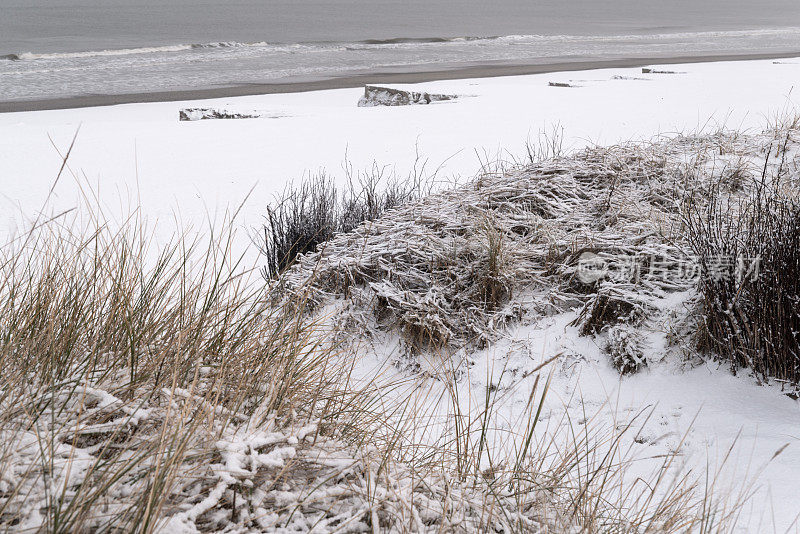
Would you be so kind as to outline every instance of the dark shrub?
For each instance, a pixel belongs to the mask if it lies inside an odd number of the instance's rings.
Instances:
[[[303,182],[299,188],[287,188],[275,206],[267,208],[267,218],[264,228],[264,237],[261,248],[262,253],[266,260],[265,273],[268,277],[272,277],[283,271],[294,259],[299,254],[315,249],[317,245],[330,239],[338,227],[338,207],[336,189],[331,179],[322,174]]]
[[[718,190],[713,191],[706,210],[691,210],[687,218],[689,240],[700,266],[700,282],[705,328],[701,336],[701,347],[713,350],[722,358],[730,361],[733,368],[749,367],[762,376],[783,379],[795,384],[800,383],[800,203],[782,194],[777,186],[770,188],[763,179],[748,198],[736,201],[723,197]]]
[[[273,206],[267,207],[267,214],[260,245],[261,252],[266,261],[263,271],[267,278],[274,278],[293,263],[298,255],[313,251],[337,234],[351,231],[364,222],[376,219],[388,210],[417,199],[430,192],[434,179],[421,179],[416,171],[404,182],[391,177],[384,179],[385,169],[374,166],[371,171],[357,174],[355,181],[349,169],[347,184],[340,193],[332,178],[323,173],[308,178],[297,187],[290,186],[282,193]]]

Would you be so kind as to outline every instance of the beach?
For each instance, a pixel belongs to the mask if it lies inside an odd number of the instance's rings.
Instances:
[[[0,113],[91,107],[138,103],[214,99],[265,94],[293,93],[356,87],[375,83],[392,84],[412,84],[443,80],[474,79],[505,76],[515,76],[556,72],[591,70],[613,68],[634,68],[656,63],[664,65],[687,63],[743,61],[797,57],[799,52],[723,55],[701,55],[661,58],[656,57],[597,60],[575,60],[551,63],[523,64],[511,64],[500,62],[470,66],[458,65],[448,69],[439,70],[435,67],[418,66],[416,71],[401,67],[383,72],[310,80],[226,86],[224,87],[123,94],[103,94],[35,100],[2,101],[0,96]]]
[[[706,127],[759,128],[776,115],[795,108],[798,60],[759,60],[684,64],[649,64],[657,70],[676,71],[672,74],[643,74],[641,66],[484,78],[443,80],[412,84],[388,84],[396,87],[462,96],[458,100],[426,106],[358,108],[363,86],[292,93],[280,93],[169,102],[151,102],[45,111],[3,113],[0,117],[0,174],[7,220],[18,221],[18,214],[38,210],[61,164],[61,156],[78,133],[68,165],[75,177],[63,177],[55,190],[58,206],[72,207],[80,187],[96,187],[114,197],[120,194],[128,200],[112,200],[117,206],[141,197],[144,209],[168,226],[175,206],[201,222],[205,213],[241,202],[255,186],[242,215],[248,224],[257,225],[273,195],[308,174],[323,170],[344,181],[343,164],[362,170],[376,164],[404,178],[419,160],[443,180],[473,177],[485,163],[524,156],[527,142],[562,129],[564,150],[574,150],[593,144],[611,144],[672,133],[699,131]],[[179,109],[199,107],[254,111],[267,115],[262,119],[178,122]],[[575,88],[550,87],[549,82],[574,84]]]
[[[149,241],[156,249],[177,233],[201,232],[233,217],[238,233],[230,247],[249,264],[260,265],[256,243],[269,206],[286,187],[312,175],[325,174],[341,187],[364,171],[402,179],[419,174],[433,178],[442,188],[480,176],[496,177],[536,159],[533,153],[568,155],[593,147],[627,144],[632,154],[651,141],[709,139],[754,135],[797,115],[800,96],[794,88],[800,76],[800,54],[617,60],[529,65],[499,65],[414,73],[382,73],[288,84],[245,86],[181,92],[93,96],[0,104],[0,207],[3,238],[23,235],[36,221],[89,220],[98,212],[109,221],[128,221],[133,214],[148,223]],[[796,481],[800,474],[800,448],[795,446],[798,403],[784,394],[778,384],[764,385],[750,375],[733,376],[723,364],[704,363],[688,370],[678,355],[668,355],[664,333],[653,334],[653,368],[621,379],[593,338],[579,337],[570,322],[578,315],[572,311],[512,326],[504,340],[472,354],[475,372],[464,384],[478,399],[490,386],[495,363],[508,356],[514,364],[565,352],[574,359],[578,375],[556,372],[548,408],[558,415],[578,389],[583,403],[600,410],[617,403],[626,415],[644,406],[658,406],[646,436],[643,457],[634,473],[658,467],[661,458],[680,442],[686,465],[696,470],[716,461],[735,443],[737,464],[721,476],[729,483],[758,472],[760,479],[740,519],[744,529],[797,529]],[[400,90],[453,96],[451,100],[426,105],[357,107],[365,84],[385,85]],[[383,345],[368,350],[355,369],[364,376],[384,365],[404,381],[405,373],[385,363],[395,356]],[[246,119],[179,121],[180,110],[200,108],[258,117]],[[664,297],[668,309],[684,309],[688,293]],[[515,414],[529,393],[526,389],[501,408]],[[583,408],[573,406],[567,413],[577,417]],[[522,345],[535,356],[519,356]],[[615,419],[618,412],[610,411],[600,418]],[[700,164],[687,156],[686,168]]]
[[[790,0],[0,0],[0,531],[49,532],[402,534],[423,533],[800,533],[800,1]]]

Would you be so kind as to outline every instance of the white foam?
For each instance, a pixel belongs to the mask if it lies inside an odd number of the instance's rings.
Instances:
[[[111,56],[119,56],[173,52],[178,52],[192,49],[193,45],[172,45],[168,46],[147,47],[124,49],[115,49],[95,51],[55,53],[36,53],[26,52],[15,55],[20,60],[62,59],[81,58]]]

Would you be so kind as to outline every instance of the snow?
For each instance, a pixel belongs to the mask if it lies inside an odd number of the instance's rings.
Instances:
[[[168,235],[178,218],[182,225],[202,226],[247,199],[239,218],[243,225],[257,225],[262,219],[265,205],[289,182],[322,168],[343,180],[342,164],[347,160],[358,170],[376,163],[390,166],[403,177],[413,166],[418,154],[427,162],[427,172],[439,169],[438,177],[472,177],[484,162],[525,156],[525,142],[563,127],[565,149],[649,137],[665,132],[690,131],[716,124],[747,128],[763,126],[764,120],[786,108],[793,109],[800,98],[792,89],[800,73],[800,60],[775,63],[764,61],[693,64],[670,68],[686,74],[642,74],[641,69],[614,69],[473,80],[442,81],[404,87],[418,91],[470,97],[423,106],[357,108],[362,88],[197,101],[126,105],[98,108],[0,114],[0,211],[4,214],[0,229],[17,229],[39,211],[61,165],[61,157],[78,131],[69,166],[76,176],[64,175],[54,190],[50,211],[54,213],[73,207],[83,194],[94,204],[96,193],[109,216],[127,216],[132,207],[141,204],[146,215],[158,220],[161,232]],[[178,121],[178,111],[187,108],[219,108],[279,116],[271,119]],[[549,87],[550,81],[579,83],[579,88]]]
[[[571,447],[570,437],[559,432],[582,432],[585,424],[592,432],[596,427],[632,425],[633,431],[622,440],[630,448],[626,478],[630,482],[640,475],[645,481],[661,468],[664,456],[679,451],[680,465],[671,466],[674,471],[709,478],[716,492],[732,503],[742,496],[751,497],[743,506],[736,532],[797,532],[800,506],[797,496],[797,478],[800,471],[800,445],[798,441],[799,403],[782,394],[777,387],[760,385],[749,375],[733,376],[727,366],[708,361],[694,368],[682,368],[672,360],[653,364],[637,374],[621,377],[594,338],[581,337],[572,325],[576,313],[567,313],[511,329],[501,342],[470,356],[474,364],[467,372],[468,387],[459,402],[465,413],[479,413],[488,387],[501,392],[502,401],[492,420],[493,432],[487,440],[495,449],[495,462],[503,450],[514,450],[507,436],[520,428],[535,376],[527,373],[553,359],[555,363],[544,367],[546,377],[550,366],[554,369],[540,420],[554,436],[555,447]],[[385,341],[386,354],[376,349],[377,360],[363,363],[363,377],[382,376],[388,383],[399,378],[388,375],[387,364],[396,354],[396,342]],[[447,396],[434,379],[425,384],[420,410],[438,414],[444,427],[448,424],[442,407],[424,406]],[[650,340],[654,345],[660,341],[655,333]],[[570,420],[567,431],[561,425]]]
[[[742,531],[756,531],[773,526],[784,532],[800,513],[800,503],[797,499],[797,471],[800,467],[800,445],[797,438],[800,409],[797,402],[783,395],[775,388],[757,386],[754,379],[747,376],[734,377],[727,367],[709,363],[687,370],[678,368],[670,361],[631,376],[620,378],[618,372],[608,364],[608,358],[592,341],[579,338],[568,324],[569,316],[549,319],[546,325],[533,325],[513,333],[511,340],[524,340],[534,354],[540,352],[542,362],[559,350],[573,354],[578,363],[568,371],[555,374],[548,407],[558,413],[566,407],[576,419],[586,405],[600,406],[598,413],[609,420],[625,420],[625,416],[652,407],[653,413],[643,430],[639,453],[650,457],[676,449],[680,444],[687,463],[697,474],[705,471],[707,458],[714,466],[733,443],[737,442],[733,460],[724,465],[723,478],[732,489],[737,489],[737,476],[740,482],[754,478],[758,491],[746,511],[741,525]],[[490,366],[496,356],[488,353],[483,361]],[[788,448],[770,463],[772,456],[787,444]],[[472,375],[481,376],[481,369]]]
[[[69,161],[70,173],[60,178],[45,209],[54,215],[84,202],[97,205],[110,217],[122,218],[136,205],[157,227],[157,237],[166,238],[176,226],[200,229],[243,203],[239,223],[250,230],[261,222],[266,204],[290,181],[324,168],[342,179],[345,159],[358,170],[378,162],[405,176],[421,154],[440,178],[473,176],[484,163],[525,155],[525,141],[563,129],[564,149],[648,138],[665,133],[686,132],[723,125],[739,129],[759,128],[782,112],[794,112],[800,99],[793,87],[800,78],[800,60],[724,62],[641,69],[611,69],[474,80],[453,80],[393,88],[469,97],[421,106],[358,108],[362,88],[291,94],[52,111],[0,114],[0,231],[10,235],[24,229],[40,212],[61,166],[61,158],[78,132]],[[578,337],[572,311],[512,328],[501,341],[470,357],[475,363],[467,379],[478,399],[491,381],[498,360],[522,370],[533,369],[560,353],[547,402],[551,418],[564,413],[577,420],[588,405],[602,418],[617,420],[649,407],[653,412],[634,445],[644,457],[656,457],[681,445],[687,466],[700,470],[718,464],[735,441],[733,459],[725,463],[719,479],[722,486],[754,478],[754,497],[743,515],[743,530],[798,531],[800,462],[800,403],[782,394],[779,387],[758,385],[755,379],[709,362],[688,368],[669,358],[622,379],[592,337]],[[233,436],[217,444],[226,465],[220,465],[220,484],[204,501],[174,517],[170,527],[191,533],[193,518],[220,498],[234,477],[260,465],[279,465],[294,453],[294,442],[263,455],[254,449],[274,438],[267,435]],[[178,121],[178,111],[189,107],[255,111],[270,119]],[[520,388],[504,405],[503,417],[515,422],[526,405],[528,389]],[[651,332],[647,341],[656,353],[665,345],[665,332]],[[59,472],[78,477],[81,458],[72,458]],[[101,409],[117,401],[87,388],[87,395],[97,395]],[[390,356],[379,354],[361,370],[369,376],[369,365],[381,366]],[[147,417],[145,411],[128,414],[129,425]],[[259,509],[260,522],[271,522],[267,509]],[[668,305],[681,308],[680,294]],[[295,434],[301,442],[307,430]],[[551,82],[578,87],[550,86]]]
[[[647,480],[671,454],[679,454],[667,472],[708,478],[720,494],[732,491],[731,502],[754,494],[740,525],[744,530],[797,527],[796,478],[800,457],[792,427],[800,413],[798,402],[784,395],[779,384],[761,385],[744,370],[735,378],[728,368],[706,362],[697,355],[694,339],[696,312],[695,278],[680,264],[684,255],[680,212],[656,195],[665,185],[676,188],[676,199],[687,198],[689,189],[700,195],[724,175],[730,161],[746,162],[771,177],[779,166],[785,175],[797,176],[797,130],[771,130],[761,133],[715,132],[710,135],[668,138],[657,144],[595,149],[571,157],[525,165],[501,175],[484,175],[476,182],[429,197],[327,242],[324,250],[303,256],[282,278],[290,290],[296,288],[325,306],[319,313],[354,336],[361,379],[402,383],[405,375],[417,378],[395,396],[397,406],[412,405],[439,423],[422,431],[415,439],[452,439],[451,368],[460,372],[458,406],[470,421],[481,420],[487,398],[492,397],[492,456],[495,464],[514,452],[541,368],[555,370],[542,419],[555,422],[552,428],[557,434],[591,419],[593,429],[632,426],[634,431],[620,438],[634,463],[630,476]],[[504,232],[513,297],[499,309],[486,309],[470,294],[479,281],[486,242],[482,226],[489,220]],[[576,269],[569,264],[587,242],[607,266],[638,258],[659,261],[628,278],[611,269],[594,296],[571,288]],[[603,295],[640,308],[635,317],[606,331],[585,326],[590,308]],[[647,370],[621,378],[608,353],[607,345],[630,349]],[[404,330],[411,320],[432,337],[447,337],[448,344],[420,354],[413,349],[415,335]],[[512,309],[522,310],[505,331],[490,324]],[[776,139],[785,141],[787,159],[770,157]],[[487,350],[475,350],[475,339],[489,341]],[[552,255],[560,257],[549,270],[541,269]],[[488,453],[480,458],[483,468],[492,468]],[[507,231],[519,224],[531,232]],[[776,466],[789,476],[773,475]]]

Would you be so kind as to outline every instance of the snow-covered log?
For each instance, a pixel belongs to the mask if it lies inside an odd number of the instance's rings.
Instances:
[[[246,112],[238,112],[224,109],[202,108],[188,108],[179,110],[179,121],[192,121],[218,119],[239,119],[262,118],[273,118],[273,116],[258,111]]]
[[[366,85],[364,95],[359,99],[358,107],[394,106],[417,105],[423,105],[435,102],[454,100],[459,97],[454,95],[436,94],[424,92],[415,92],[383,87]]]

